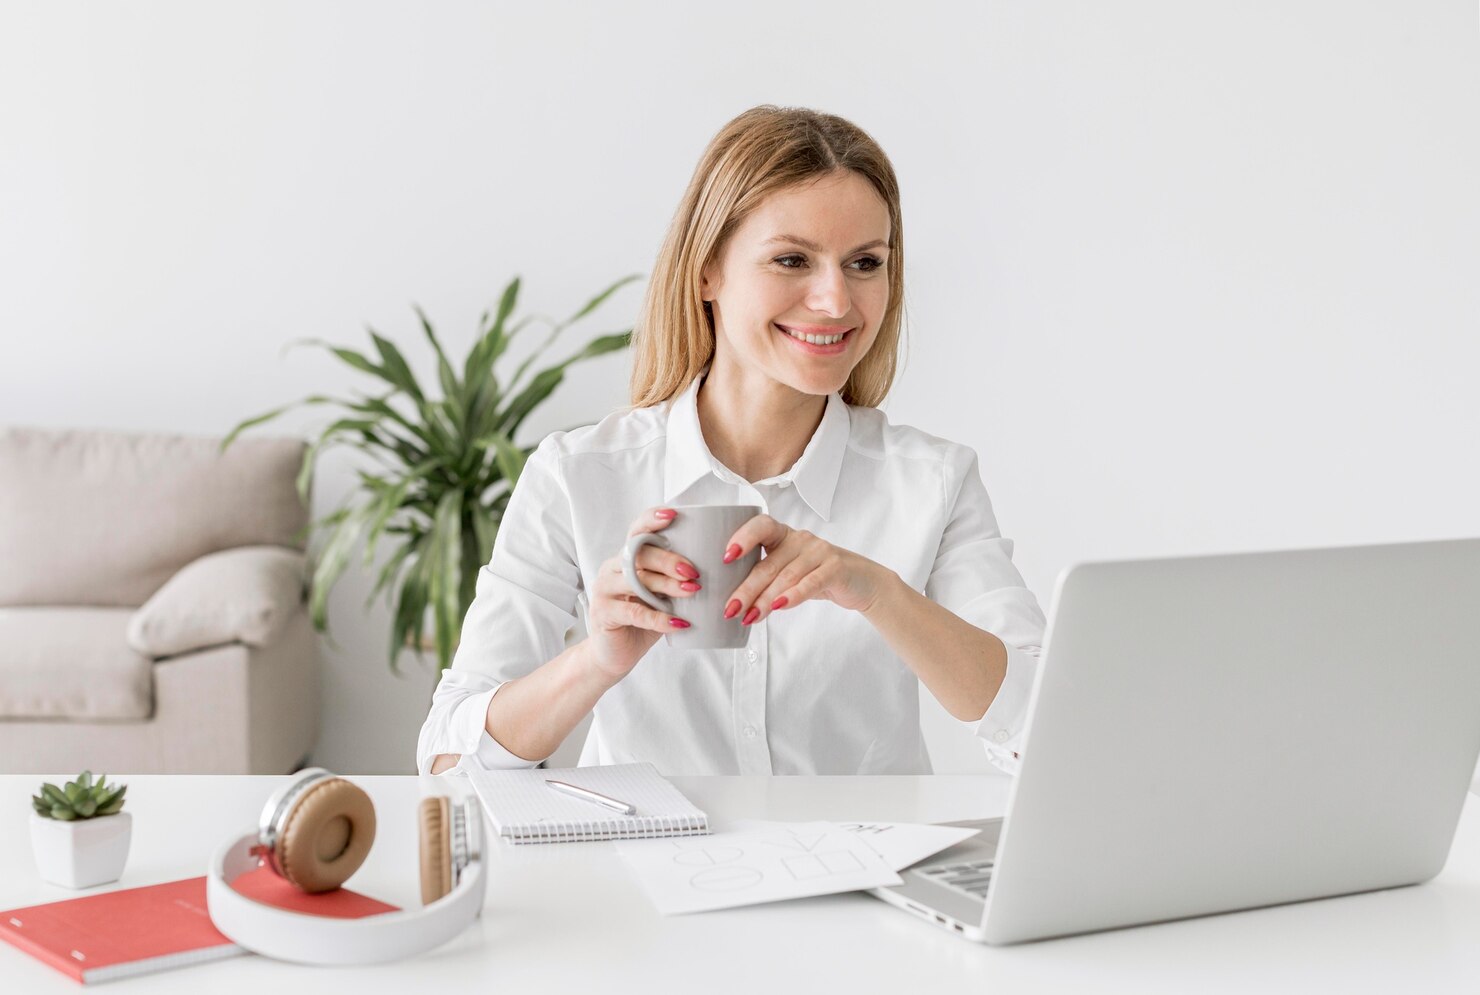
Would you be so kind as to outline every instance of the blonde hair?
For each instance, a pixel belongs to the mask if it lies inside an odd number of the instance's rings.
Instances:
[[[748,215],[772,192],[841,170],[852,171],[870,182],[887,206],[890,223],[888,268],[889,300],[876,337],[867,354],[856,364],[840,393],[846,403],[874,407],[885,398],[895,377],[903,313],[903,270],[902,225],[898,184],[891,164],[880,146],[857,126],[840,117],[807,109],[761,105],[746,111],[723,126],[704,151],[667,232],[634,327],[631,396],[634,409],[656,405],[681,393],[713,358],[716,338],[707,302],[701,300],[701,274]]]

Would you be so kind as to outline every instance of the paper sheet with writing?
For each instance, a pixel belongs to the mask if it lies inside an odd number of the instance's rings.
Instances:
[[[616,847],[661,913],[667,915],[710,910],[902,883],[896,872],[979,832],[969,828],[886,822],[810,823],[740,820],[706,837],[622,842]]]
[[[882,822],[851,822],[833,824],[842,829],[856,834],[875,851],[891,870],[900,871],[980,832],[974,828],[921,824]],[[790,823],[759,820],[736,820],[725,828],[740,830],[784,826]]]
[[[619,841],[617,849],[660,912],[665,915],[704,911],[902,883],[901,879],[859,835],[827,822],[771,824],[753,829],[712,833],[705,836]]]

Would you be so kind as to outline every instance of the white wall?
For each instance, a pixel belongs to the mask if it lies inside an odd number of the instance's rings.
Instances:
[[[908,251],[909,361],[886,408],[893,418],[975,446],[1004,531],[1018,542],[1016,561],[1047,610],[1057,572],[1075,560],[1480,535],[1475,332],[1480,315],[1476,7],[1474,2],[1135,3],[889,4],[336,3],[0,5],[0,422],[221,434],[243,417],[314,392],[345,393],[362,382],[313,349],[278,355],[285,341],[310,336],[359,345],[368,321],[425,363],[410,301],[423,305],[453,350],[467,349],[477,317],[515,272],[525,276],[525,309],[563,317],[620,274],[649,271],[665,226],[704,143],[731,116],[761,101],[810,106],[848,116],[880,140],[901,175]],[[434,675],[407,658],[409,677],[391,677],[384,656],[386,609],[361,610],[371,575],[351,573],[332,599],[324,733],[315,761],[347,773],[407,771]],[[625,356],[578,369],[521,439],[600,416],[625,401]],[[939,771],[984,769],[979,749],[931,701],[926,726]],[[631,325],[640,281],[571,333],[570,340]],[[346,459],[332,458],[315,499],[315,515],[333,507],[350,486]],[[313,411],[280,424],[302,433],[321,423]]]

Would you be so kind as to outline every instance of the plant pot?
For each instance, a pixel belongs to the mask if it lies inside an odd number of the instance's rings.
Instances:
[[[112,815],[69,821],[46,818],[33,811],[30,815],[33,855],[41,877],[49,883],[79,889],[117,881],[121,875],[127,859],[131,837],[131,813],[119,812]]]

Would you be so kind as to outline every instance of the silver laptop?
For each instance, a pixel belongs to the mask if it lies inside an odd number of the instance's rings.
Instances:
[[[871,893],[974,941],[1005,944],[1423,883],[1445,864],[1480,748],[1480,538],[1396,544],[1079,564],[1060,574],[1030,705],[1021,763],[1003,819],[951,824],[980,826],[981,834],[901,873],[905,883]]]

